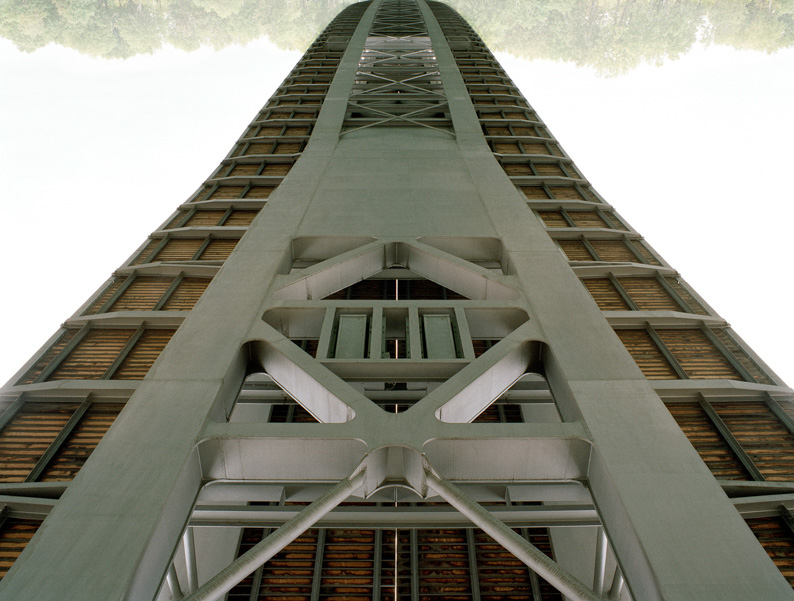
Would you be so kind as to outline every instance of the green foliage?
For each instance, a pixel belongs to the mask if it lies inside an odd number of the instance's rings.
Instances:
[[[492,49],[503,50],[522,57],[569,61],[594,68],[603,75],[617,75],[643,63],[659,63],[686,53],[697,40],[768,52],[794,45],[794,0],[578,0],[448,0],[475,28]],[[191,51],[203,45],[218,48],[234,43],[242,44],[265,35],[282,48],[305,49],[328,22],[344,7],[355,0],[0,0],[0,35],[12,41],[22,50],[31,51],[53,42],[99,57],[127,57],[141,53],[151,53],[167,44]]]

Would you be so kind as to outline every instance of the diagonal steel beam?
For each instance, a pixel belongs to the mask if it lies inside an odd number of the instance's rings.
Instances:
[[[184,600],[186,601],[218,601],[237,584],[278,553],[330,511],[362,486],[365,480],[366,468],[360,467],[349,477],[342,480],[327,491],[297,515],[235,560],[204,585]]]
[[[545,554],[498,519],[451,483],[436,475],[430,467],[426,466],[425,471],[426,483],[443,498],[501,545],[567,597],[574,601],[603,601],[603,597],[595,593]]]

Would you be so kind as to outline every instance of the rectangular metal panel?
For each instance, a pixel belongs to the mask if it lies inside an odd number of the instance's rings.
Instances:
[[[426,358],[433,359],[452,359],[456,358],[455,342],[452,327],[451,316],[443,314],[438,314],[434,315],[423,315],[422,319],[424,331]]]
[[[366,347],[368,331],[368,315],[364,314],[344,314],[339,317],[338,329],[335,352],[335,358],[365,358]]]

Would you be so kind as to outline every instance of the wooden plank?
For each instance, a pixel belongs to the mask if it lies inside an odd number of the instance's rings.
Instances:
[[[77,408],[77,403],[37,403],[27,402],[0,433],[0,482],[23,482],[53,441],[59,434]]]
[[[153,309],[163,295],[168,289],[173,281],[173,278],[165,277],[141,276],[135,278],[108,310],[109,312],[126,311],[149,311]]]
[[[143,263],[147,261],[155,249],[161,241],[160,239],[150,239],[144,248],[130,263],[130,265],[138,265]]]
[[[715,336],[732,354],[735,359],[741,363],[742,367],[758,382],[764,384],[775,385],[772,380],[730,335],[728,332],[722,329],[713,329],[712,332]]]
[[[640,310],[648,310],[652,311],[657,310],[684,311],[676,301],[667,291],[661,283],[655,277],[623,277],[618,279],[620,283]]]
[[[63,443],[38,480],[42,482],[65,481],[72,480],[109,429],[123,408],[123,404],[111,403],[94,403]]]
[[[257,210],[234,210],[223,224],[223,226],[246,227],[250,224],[259,211]]]
[[[65,331],[45,352],[29,369],[21,379],[16,384],[29,384],[33,383],[46,367],[54,360],[76,335],[81,330],[77,328],[70,328]]]
[[[2,579],[33,537],[41,523],[34,520],[8,518],[0,529],[0,579]]]
[[[235,165],[227,175],[227,177],[232,177],[247,176],[258,175],[261,167],[261,163],[241,163]]]
[[[270,186],[252,185],[244,195],[243,198],[258,199],[264,199],[268,198],[276,186]]]
[[[570,226],[558,209],[553,211],[537,211],[538,216],[542,219],[545,226],[549,228],[568,228]]]
[[[382,550],[381,589],[378,598],[382,601],[411,601],[411,563],[409,530],[398,530],[384,530],[382,534]]]
[[[711,421],[699,403],[691,402],[666,403],[667,408],[691,443],[716,478],[732,480],[751,480],[750,476]]]
[[[644,330],[614,330],[647,379],[678,379],[676,372],[653,341],[649,333]]]
[[[539,142],[522,142],[525,154],[542,155],[551,155],[553,154],[546,145],[545,143]]]
[[[596,211],[568,211],[569,216],[573,219],[576,228],[609,228],[609,226]]]
[[[191,217],[182,227],[201,227],[216,226],[227,211],[223,210],[197,210]]]
[[[95,329],[88,332],[48,378],[46,381],[70,379],[99,379],[113,362],[131,337],[135,333],[135,329]]]
[[[717,347],[712,344],[702,330],[696,329],[659,329],[657,334],[685,371],[688,377],[695,379],[722,379],[739,380],[743,379]]]
[[[560,246],[569,260],[572,261],[593,261],[595,260],[583,242],[579,240],[560,240],[559,242]]]
[[[127,277],[116,277],[102,292],[92,304],[85,311],[82,315],[92,315],[97,313],[104,305],[116,292],[122,284],[126,281]]]
[[[753,402],[710,403],[716,412],[765,478],[772,481],[794,481],[794,436],[780,421],[763,401]]]
[[[487,534],[478,529],[474,531],[475,547],[481,601],[502,601],[510,599],[533,599],[530,571],[523,563],[506,550]]]
[[[662,264],[640,240],[631,240],[627,242],[639,253],[639,255],[649,264],[659,266]]]
[[[532,170],[529,163],[507,163],[501,165],[508,176],[534,176],[535,174]]]
[[[229,256],[236,246],[239,240],[235,239],[212,239],[197,260],[225,260]]]
[[[601,261],[614,262],[639,262],[636,256],[626,244],[623,240],[588,240],[598,254]]]
[[[455,601],[467,601],[472,598],[471,581],[469,574],[468,548],[465,530],[461,529],[418,530],[418,556],[420,601],[432,601],[436,599]]]
[[[317,547],[317,530],[313,529],[302,534],[264,565],[258,599],[273,601],[310,601],[311,595],[314,560]]]
[[[538,176],[553,177],[568,177],[568,173],[563,169],[561,165],[554,163],[539,163],[533,162],[533,166]]]
[[[613,229],[617,229],[623,231],[629,231],[629,228],[625,226],[620,218],[612,211],[604,211],[607,217],[612,223]]]
[[[152,261],[187,261],[191,260],[204,241],[204,238],[179,238],[177,239],[170,239],[164,246],[152,259]]]
[[[501,141],[497,142],[492,142],[492,148],[494,153],[505,154],[521,154],[521,150],[516,142]]]
[[[590,278],[581,280],[590,293],[600,309],[604,311],[630,310],[630,308],[617,289],[608,278]]]
[[[525,195],[527,199],[541,199],[545,200],[550,198],[543,186],[518,186],[519,190]]]
[[[190,278],[186,277],[181,280],[177,287],[162,306],[161,310],[191,310],[213,278]]]
[[[527,125],[523,125],[519,126],[514,126],[512,129],[516,136],[527,137],[538,137],[539,135],[537,130],[533,126]]]
[[[794,589],[794,535],[781,518],[771,517],[769,518],[751,518],[746,521],[751,530],[781,573]]]
[[[282,176],[287,175],[293,165],[286,163],[266,164],[261,174],[261,175],[274,176],[274,175],[279,176],[278,175]]]
[[[245,186],[235,185],[222,185],[217,187],[210,197],[210,199],[219,199],[238,198],[242,195],[246,188]]]
[[[370,601],[372,597],[372,590],[374,567],[374,556],[375,530],[350,530],[328,529],[326,533],[320,580],[320,599],[344,601]]]
[[[183,221],[190,211],[188,210],[179,210],[176,214],[166,225],[163,229],[171,229],[179,227],[179,224]]]
[[[146,329],[111,377],[118,380],[142,380],[176,331],[175,329]]]
[[[575,186],[549,186],[549,189],[555,199],[562,200],[587,200],[579,192]]]
[[[272,154],[296,154],[302,152],[303,147],[303,143],[299,142],[278,142]]]

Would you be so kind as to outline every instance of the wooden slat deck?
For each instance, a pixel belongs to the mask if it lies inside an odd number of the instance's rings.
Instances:
[[[699,403],[694,402],[666,403],[668,409],[690,442],[716,478],[731,480],[751,480],[750,476],[717,429],[711,422]]]
[[[41,523],[33,520],[17,519],[7,519],[0,530],[0,579],[2,579],[33,537]]]
[[[164,277],[143,276],[135,278],[108,310],[111,312],[126,311],[151,311],[170,286],[174,278]]]
[[[712,406],[759,470],[768,481],[794,481],[794,437],[763,402],[732,402],[730,403],[712,403]]]
[[[211,278],[203,278],[185,277],[179,284],[163,305],[161,310],[171,311],[182,310],[191,310],[211,282]]]
[[[80,379],[97,379],[101,378],[125,346],[135,332],[135,329],[98,329],[89,331],[49,377],[48,380]]]
[[[149,329],[144,331],[141,336],[119,366],[112,375],[112,379],[127,380],[142,380],[176,331],[175,329]]]
[[[98,312],[125,281],[127,277],[116,277],[102,292],[98,298],[84,311],[83,315],[92,315]]]
[[[372,597],[375,531],[371,530],[348,530],[330,529],[326,531],[320,586],[320,598],[329,601],[370,601]]]
[[[701,379],[719,379],[742,380],[741,376],[717,347],[711,342],[703,331],[698,329],[660,329],[656,332],[690,378]]]
[[[33,383],[42,372],[60,353],[79,331],[79,328],[70,328],[65,331],[29,369],[21,379],[16,384],[28,384]]]
[[[93,404],[61,446],[38,480],[43,482],[72,480],[110,428],[123,408],[122,404]]]
[[[25,403],[0,433],[0,482],[24,482],[36,464],[67,423],[78,406],[76,403]]]
[[[617,334],[647,379],[678,379],[677,374],[673,368],[656,345],[648,332],[644,330],[615,330]]]
[[[656,278],[646,277],[626,277],[617,279],[640,310],[658,311],[656,310],[680,311],[684,310],[679,305],[664,287]]]
[[[747,524],[782,574],[794,589],[794,535],[781,518],[754,518],[746,520]]]
[[[611,281],[607,278],[582,279],[582,282],[588,290],[600,309],[605,311],[626,310],[630,308]]]

